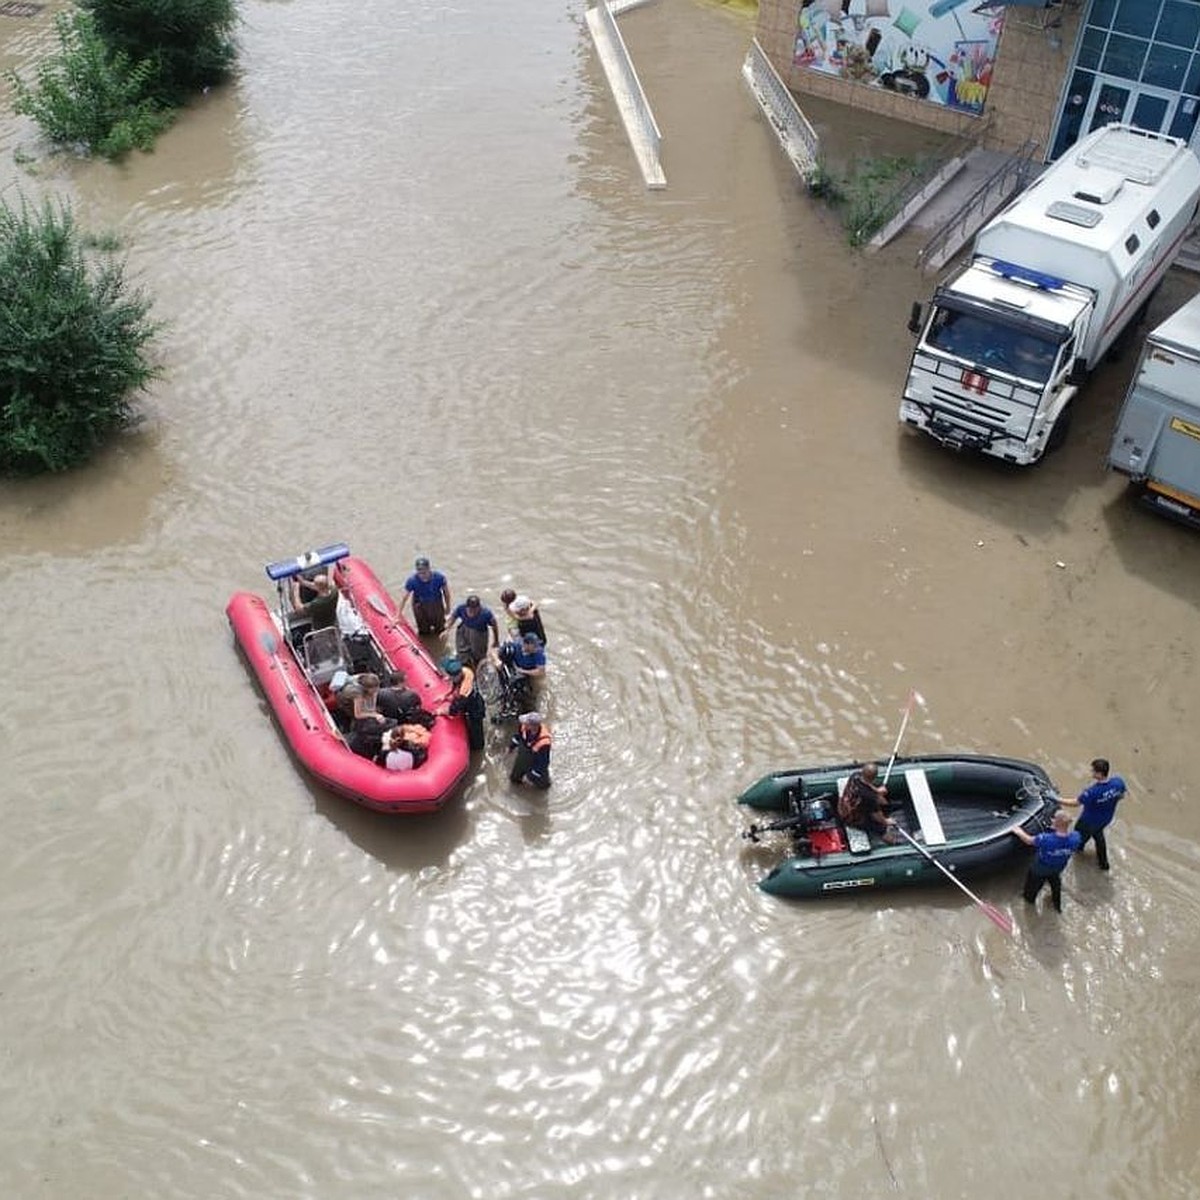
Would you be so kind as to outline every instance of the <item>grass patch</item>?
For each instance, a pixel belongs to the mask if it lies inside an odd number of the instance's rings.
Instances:
[[[917,156],[878,156],[854,160],[843,174],[826,163],[819,163],[809,178],[809,192],[822,200],[839,215],[851,246],[862,246],[897,213],[909,194],[941,164],[937,156]]]

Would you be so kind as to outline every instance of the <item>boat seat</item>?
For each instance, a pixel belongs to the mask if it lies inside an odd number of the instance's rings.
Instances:
[[[845,830],[847,848],[852,855],[863,855],[871,852],[871,839],[869,833],[854,826],[846,825],[839,820],[839,825]],[[839,800],[849,781],[849,776],[837,778],[837,793]]]
[[[945,845],[946,839],[924,769],[909,769],[904,772],[910,796],[926,845]]]
[[[303,658],[307,673],[315,686],[324,687],[338,670],[349,670],[349,664],[340,630],[335,626],[309,631],[303,639]]]

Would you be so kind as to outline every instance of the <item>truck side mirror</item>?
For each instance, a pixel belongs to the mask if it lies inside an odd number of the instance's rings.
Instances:
[[[1066,379],[1068,385],[1076,387],[1082,386],[1086,381],[1088,373],[1086,365],[1082,358],[1076,356],[1073,360]]]
[[[920,333],[922,322],[922,305],[918,302],[913,302],[907,327],[909,332],[916,336]]]

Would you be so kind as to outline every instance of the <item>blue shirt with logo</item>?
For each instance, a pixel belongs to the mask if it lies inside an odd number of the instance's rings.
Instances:
[[[544,651],[540,648],[531,651],[526,649],[523,643],[518,641],[512,641],[505,644],[500,651],[501,659],[523,670],[533,670],[537,668],[546,666],[546,657]]]
[[[1093,831],[1103,829],[1113,820],[1117,804],[1126,792],[1126,785],[1122,778],[1114,775],[1105,780],[1094,783],[1082,792],[1078,798],[1082,809],[1081,823],[1087,828]]]
[[[458,620],[467,628],[478,630],[485,630],[490,628],[495,619],[493,613],[489,608],[481,606],[473,615],[464,603],[455,607],[451,617],[451,621]]]
[[[405,589],[413,595],[414,600],[424,603],[430,603],[439,599],[446,584],[446,578],[443,573],[435,570],[430,572],[429,579],[422,579],[419,574],[414,573],[405,582]]]
[[[1035,835],[1033,841],[1036,852],[1035,871],[1041,875],[1058,874],[1066,866],[1074,852],[1080,848],[1083,840],[1081,835],[1073,831],[1064,835],[1050,831]]]

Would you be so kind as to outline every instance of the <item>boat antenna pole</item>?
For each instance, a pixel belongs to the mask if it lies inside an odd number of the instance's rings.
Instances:
[[[915,704],[925,705],[923,698],[914,688],[910,690],[903,712],[903,716],[899,731],[880,786],[886,786],[894,765],[904,734]]]

